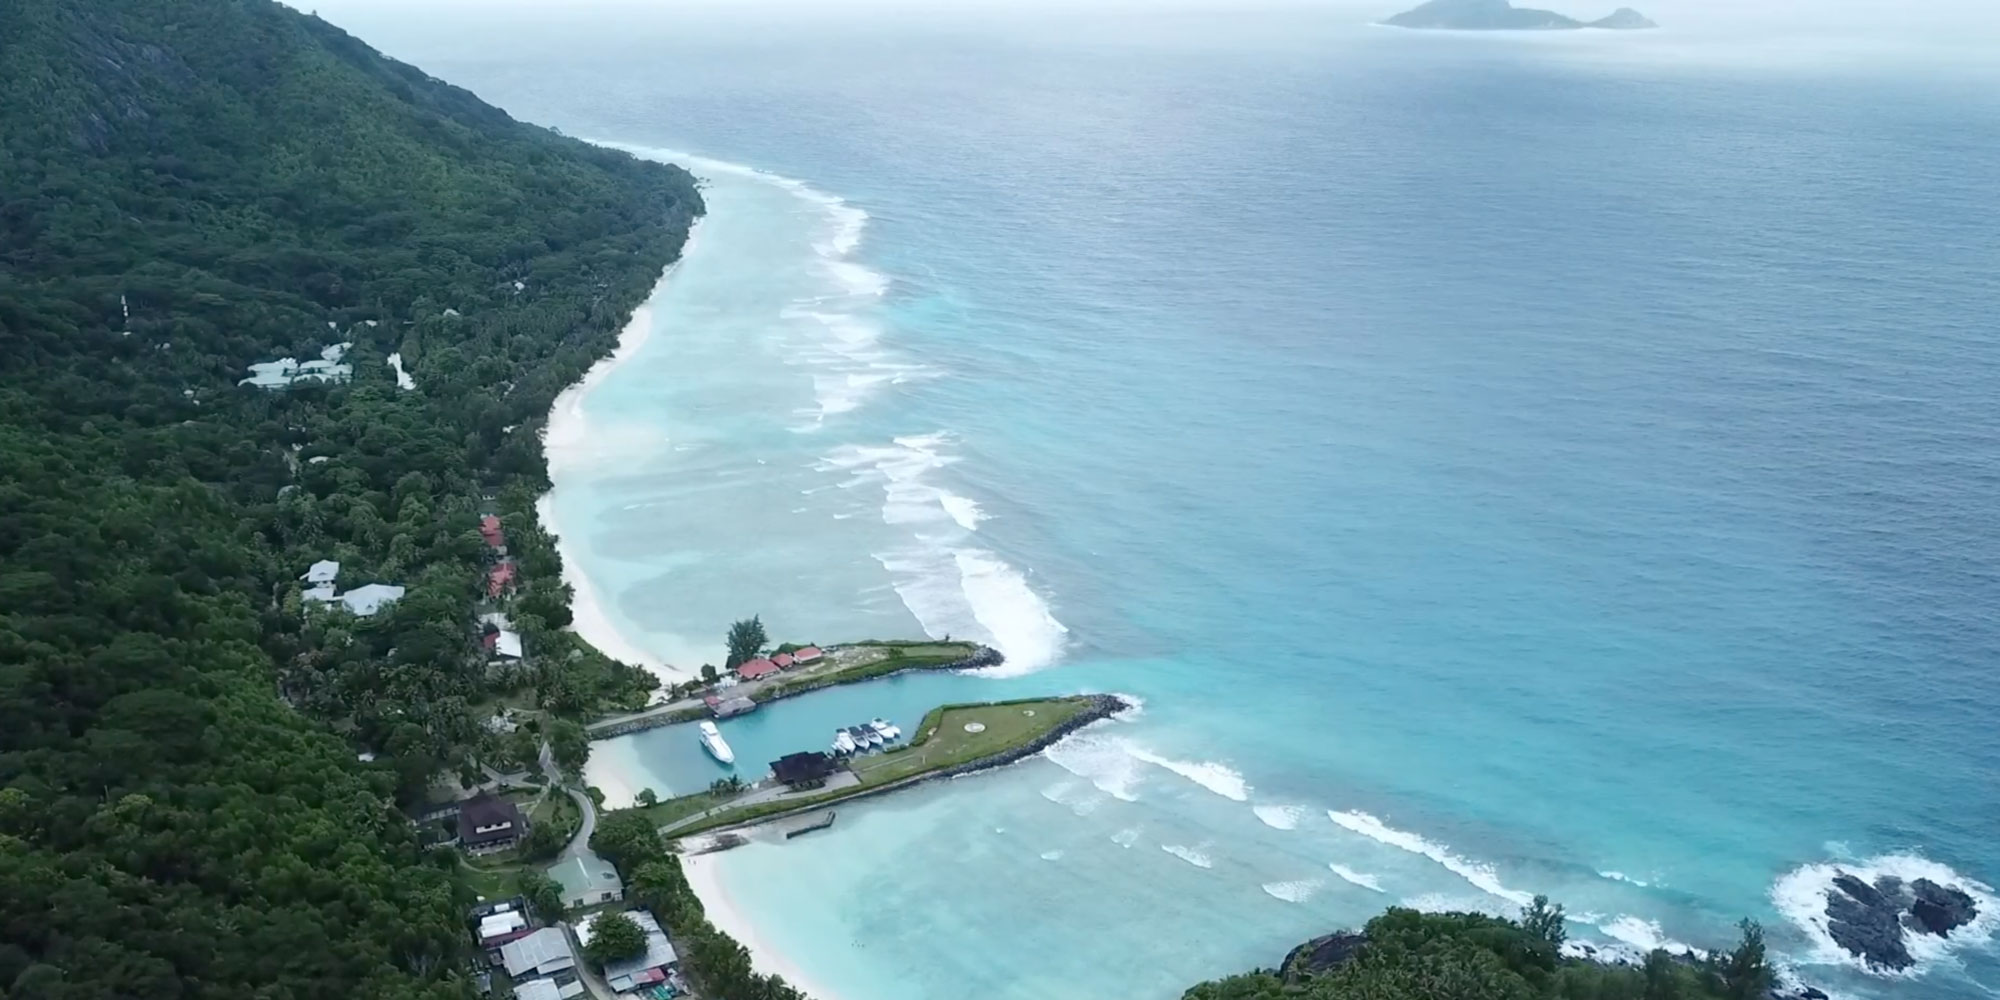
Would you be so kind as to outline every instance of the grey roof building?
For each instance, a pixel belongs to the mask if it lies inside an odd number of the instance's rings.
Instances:
[[[623,891],[622,881],[615,869],[609,862],[588,853],[568,858],[548,869],[548,875],[561,885],[565,907],[582,907],[622,899]]]

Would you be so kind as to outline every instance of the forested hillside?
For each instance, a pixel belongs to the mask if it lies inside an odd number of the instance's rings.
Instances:
[[[477,705],[506,690],[568,715],[642,693],[644,676],[575,647],[555,556],[530,507],[545,482],[537,431],[555,394],[613,346],[619,326],[680,248],[701,201],[687,174],[527,126],[317,20],[264,0],[8,0],[0,5],[0,998],[464,996],[462,897],[449,856],[423,853],[395,801],[490,749]],[[474,618],[489,557],[476,528],[487,511],[502,516],[522,587],[506,604],[533,654],[520,670],[493,672],[481,650]],[[247,366],[351,342],[352,381],[271,391],[237,385]],[[299,576],[320,559],[340,561],[340,585],[400,584],[406,596],[371,616],[301,601]],[[415,385],[399,389],[390,354],[398,352]]]

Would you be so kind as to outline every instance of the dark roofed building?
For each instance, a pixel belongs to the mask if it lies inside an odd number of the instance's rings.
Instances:
[[[824,752],[800,752],[787,755],[771,764],[771,768],[778,781],[794,788],[815,787],[824,783],[838,768],[834,759]]]
[[[482,793],[461,804],[458,817],[459,841],[467,853],[482,854],[513,847],[526,833],[526,822],[518,807],[512,802]]]

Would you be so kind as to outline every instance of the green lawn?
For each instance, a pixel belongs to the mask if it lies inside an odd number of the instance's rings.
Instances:
[[[461,868],[461,872],[467,885],[484,898],[490,900],[505,898],[516,894],[518,890],[518,878],[521,866],[517,864],[485,865],[480,863],[481,859],[467,859]]]
[[[907,748],[857,759],[852,765],[862,784],[821,794],[729,810],[672,832],[677,837],[804,808],[829,805],[873,788],[979,760],[1031,743],[1090,707],[1091,700],[1080,696],[1001,703],[945,706],[927,714]],[[705,805],[684,809],[662,823],[701,811]],[[966,731],[968,723],[982,727],[978,733]]]
[[[1079,700],[1044,700],[1025,703],[951,706],[928,713],[906,749],[858,758],[852,766],[867,788],[994,755],[1029,742],[1065,722],[1089,706],[1087,701]],[[983,727],[979,733],[968,732],[966,726]]]

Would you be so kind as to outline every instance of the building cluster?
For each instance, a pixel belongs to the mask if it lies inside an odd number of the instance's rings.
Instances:
[[[584,959],[598,916],[617,911],[605,910],[566,924],[540,925],[521,897],[474,906],[469,916],[473,937],[485,954],[487,966],[478,979],[484,993],[506,992],[521,1000],[565,1000],[594,993],[585,981]],[[644,949],[630,957],[605,963],[600,972],[603,983],[618,996],[644,1000],[688,995],[687,985],[681,974],[679,956],[664,928],[651,912],[641,909],[623,912],[644,933]],[[503,976],[507,989],[497,988]]]
[[[302,362],[290,357],[248,365],[250,376],[239,381],[239,385],[271,390],[282,390],[301,383],[333,384],[346,382],[352,378],[352,365],[341,360],[353,345],[350,341],[323,348],[320,359]]]
[[[790,653],[780,652],[767,658],[761,657],[745,661],[734,668],[738,680],[749,681],[768,677],[797,666],[805,666],[819,661],[824,654],[818,647],[807,646]]]
[[[322,605],[339,604],[358,617],[370,617],[405,595],[406,589],[400,585],[369,584],[344,592],[338,590],[338,578],[341,569],[339,561],[321,560],[314,563],[300,579],[308,585],[301,593],[302,600]]]

